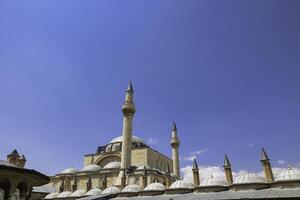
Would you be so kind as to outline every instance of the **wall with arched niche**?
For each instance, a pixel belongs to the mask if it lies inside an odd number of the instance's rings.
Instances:
[[[111,162],[117,161],[120,162],[121,160],[121,158],[119,156],[115,155],[107,155],[109,156],[101,157],[98,159],[97,159],[95,163],[103,168],[105,165]]]

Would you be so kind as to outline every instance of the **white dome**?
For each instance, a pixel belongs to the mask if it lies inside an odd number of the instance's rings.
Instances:
[[[117,161],[113,161],[113,162],[108,163],[102,168],[107,169],[114,168],[112,169],[120,168],[121,164],[121,163]]]
[[[194,186],[191,182],[183,180],[179,180],[175,181],[175,182],[171,184],[170,189],[174,189],[187,188],[193,188]]]
[[[77,172],[77,169],[75,168],[68,168],[60,172],[60,174],[73,174]]]
[[[279,174],[276,178],[276,180],[294,180],[298,179],[299,181],[300,177],[300,170],[298,169],[294,169],[290,167],[289,167],[280,173]]]
[[[61,193],[56,197],[59,198],[63,198],[70,197],[72,194],[73,193],[69,191],[65,191]]]
[[[267,181],[263,178],[253,173],[246,172],[242,172],[244,173],[241,173],[235,178],[234,183],[236,184],[253,183],[263,183]]]
[[[84,195],[91,196],[97,196],[101,195],[102,191],[102,190],[98,188],[94,188],[92,189],[85,193],[87,194]]]
[[[80,197],[85,195],[85,191],[83,190],[78,190],[74,191],[71,195],[73,197]]]
[[[44,197],[46,198],[44,199],[50,199],[58,197],[59,194],[56,192],[52,192],[54,193],[50,193]]]
[[[102,194],[115,194],[121,191],[120,190],[120,189],[116,187],[112,186],[113,187],[109,187],[103,190]]]
[[[98,171],[102,168],[98,165],[94,164],[90,164],[90,165],[85,166],[80,170],[84,172]]]
[[[124,192],[138,192],[142,190],[142,189],[139,185],[133,184],[129,185],[128,185],[121,191]]]
[[[145,143],[142,139],[138,137],[133,135],[132,138],[132,142],[143,143]],[[110,143],[121,142],[122,142],[122,136],[118,136],[120,137],[117,137],[111,140]]]
[[[225,186],[226,184],[227,183],[223,180],[219,178],[215,177],[212,174],[210,177],[205,179],[200,182],[200,186]]]
[[[152,190],[156,191],[159,190],[160,191],[165,190],[165,186],[162,184],[158,182],[153,182],[155,183],[152,183],[146,186],[144,190],[147,191],[148,190]]]
[[[140,165],[142,166],[138,166],[136,170],[140,170],[144,169],[144,165]],[[151,170],[151,167],[147,165],[146,164],[146,169],[149,170]]]

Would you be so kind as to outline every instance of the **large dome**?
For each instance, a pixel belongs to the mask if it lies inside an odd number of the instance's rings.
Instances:
[[[235,184],[253,183],[263,183],[267,181],[263,178],[253,173],[245,172],[243,172],[239,174],[234,181]]]
[[[146,144],[145,143],[142,139],[138,137],[133,135],[132,138],[132,142],[142,143]],[[117,137],[111,140],[110,143],[122,142],[122,136],[118,136],[120,137]]]
[[[170,189],[184,189],[188,188],[189,189],[194,187],[194,186],[191,182],[183,180],[179,180],[175,181],[175,182],[171,184]]]
[[[102,168],[107,169],[115,169],[120,168],[121,164],[121,163],[117,161],[113,161],[108,163]]]
[[[89,164],[91,165],[84,166],[81,170],[83,172],[87,172],[98,171],[102,168],[98,165],[94,164]]]
[[[279,174],[276,178],[276,180],[296,180],[298,179],[299,181],[300,177],[300,170],[298,169],[294,169],[290,167],[289,167],[280,173]]]
[[[226,184],[226,182],[222,179],[215,177],[212,175],[211,176],[207,178],[202,181],[201,180],[200,186],[225,186]]]

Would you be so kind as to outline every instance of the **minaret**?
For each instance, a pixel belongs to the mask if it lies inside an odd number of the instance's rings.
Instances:
[[[177,136],[177,128],[175,122],[173,122],[172,135],[171,143],[172,151],[173,167],[173,173],[177,176],[175,177],[180,178],[179,163],[179,153],[178,149],[179,149],[180,142]]]
[[[18,160],[20,157],[20,156],[17,150],[15,148],[11,153],[7,155],[7,162],[12,163],[10,164],[18,165]]]
[[[123,117],[123,123],[122,144],[121,165],[121,169],[124,170],[129,169],[131,166],[131,158],[132,138],[132,132],[133,118],[135,111],[135,105],[133,101],[133,93],[134,93],[131,81],[130,80],[128,87],[126,91],[126,94],[125,101],[122,107]]]
[[[263,167],[264,175],[265,173],[265,178],[268,182],[272,182],[274,181],[274,177],[272,172],[271,163],[270,165],[270,160],[267,155],[267,154],[263,147],[261,151],[261,162]]]
[[[193,175],[193,180],[194,184],[196,187],[200,185],[199,170],[196,160],[195,158],[193,161],[193,169],[192,167]]]
[[[227,184],[230,185],[233,183],[233,179],[231,165],[228,158],[226,154],[225,153],[224,164],[225,165],[223,165],[225,173]]]

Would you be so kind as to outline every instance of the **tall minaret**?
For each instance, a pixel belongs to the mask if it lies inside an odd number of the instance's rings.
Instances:
[[[131,158],[132,138],[132,132],[133,118],[135,111],[135,105],[133,101],[133,93],[134,93],[131,81],[130,80],[128,87],[126,91],[126,94],[125,101],[122,107],[123,117],[123,123],[122,144],[121,165],[121,170],[129,169],[131,166]]]
[[[193,166],[192,170],[193,174],[193,181],[195,186],[199,186],[200,184],[199,169],[195,158],[193,161]]]
[[[225,155],[223,168],[224,166],[224,168],[226,180],[228,185],[231,185],[233,183],[233,179],[231,165],[228,158],[226,154]]]
[[[173,167],[173,173],[175,173],[176,177],[179,178],[180,178],[179,161],[179,153],[178,149],[179,149],[180,142],[177,136],[177,128],[175,122],[173,122],[172,135],[171,143],[172,151]]]
[[[266,180],[269,182],[273,182],[274,180],[274,178],[270,162],[270,160],[267,155],[267,154],[263,147],[261,151],[261,161],[263,168]]]

